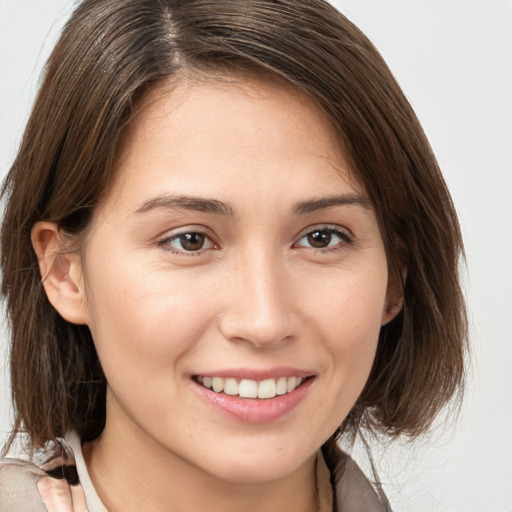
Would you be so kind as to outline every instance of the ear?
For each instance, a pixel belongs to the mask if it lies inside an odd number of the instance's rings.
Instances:
[[[43,285],[49,301],[52,305],[65,320],[75,324],[87,324],[88,320],[80,255],[74,252],[66,252],[67,247],[63,240],[63,236],[56,224],[51,222],[41,221],[35,224],[31,232],[31,241],[37,256]]]
[[[407,274],[407,270],[403,268],[401,275],[394,273],[389,275],[385,302],[381,326],[386,325],[394,319],[402,309],[404,300],[403,285],[405,282]]]

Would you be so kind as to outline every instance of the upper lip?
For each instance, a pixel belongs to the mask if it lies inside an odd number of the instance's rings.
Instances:
[[[280,377],[300,377],[304,378],[314,376],[316,372],[309,370],[290,367],[274,367],[266,369],[242,368],[238,368],[222,369],[196,373],[195,376],[210,377],[233,378],[240,379],[249,379],[259,381],[272,378],[276,379]]]

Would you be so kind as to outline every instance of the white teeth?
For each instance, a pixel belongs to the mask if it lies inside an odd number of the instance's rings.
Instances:
[[[258,398],[263,399],[268,398],[272,398],[276,396],[276,381],[273,379],[267,379],[260,382],[258,388]]]
[[[246,398],[258,398],[258,382],[254,380],[242,379],[239,384],[239,396]]]
[[[296,377],[289,377],[287,381],[287,392],[289,392],[296,388]]]
[[[224,389],[224,379],[219,377],[213,377],[212,380],[212,387],[215,392],[222,392]]]
[[[234,396],[238,395],[243,398],[253,398],[266,399],[273,398],[277,395],[283,395],[292,391],[298,387],[303,381],[301,377],[281,377],[277,379],[266,379],[262,381],[258,381],[250,379],[244,379],[238,380],[234,378],[208,377],[197,376],[197,382],[210,389],[218,393],[223,392],[228,395]]]
[[[224,393],[230,395],[238,395],[239,393],[239,385],[237,380],[233,378],[226,378],[224,384]]]
[[[286,377],[282,377],[277,380],[276,385],[276,394],[278,395],[282,395],[286,393],[287,391],[287,379]]]

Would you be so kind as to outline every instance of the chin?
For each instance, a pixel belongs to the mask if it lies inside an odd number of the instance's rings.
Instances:
[[[276,449],[270,449],[264,450],[258,450],[252,453],[245,450],[231,450],[231,456],[224,456],[209,465],[208,472],[214,476],[228,482],[237,483],[264,483],[281,479],[288,476],[313,459],[316,455],[316,450],[312,454],[306,453],[301,457],[296,449],[290,449],[286,451],[282,448]]]

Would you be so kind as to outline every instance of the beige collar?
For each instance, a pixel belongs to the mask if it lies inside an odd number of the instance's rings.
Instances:
[[[330,473],[325,461],[321,450],[318,449],[316,463],[316,479],[318,502],[319,505],[318,512],[333,512],[333,491],[330,479]]]

